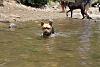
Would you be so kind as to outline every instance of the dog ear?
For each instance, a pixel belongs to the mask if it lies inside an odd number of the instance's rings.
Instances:
[[[54,22],[50,21],[49,22],[49,23],[52,27],[52,23]]]
[[[44,24],[43,20],[41,23],[41,26],[45,25]]]
[[[53,20],[49,20],[49,23],[52,27]]]

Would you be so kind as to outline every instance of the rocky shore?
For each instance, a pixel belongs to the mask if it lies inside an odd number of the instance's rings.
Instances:
[[[60,13],[61,9],[60,5],[58,4],[57,3],[52,5],[53,6],[48,6],[45,8],[44,9],[34,8],[20,4],[18,4],[14,1],[9,2],[5,1],[4,2],[4,7],[0,7],[0,19],[3,20],[7,20],[12,22],[16,19],[18,21],[25,21],[32,20],[47,19],[53,19],[62,18],[66,18],[66,14],[64,13]],[[100,19],[100,14],[98,10],[98,8],[93,8],[92,6],[88,12],[91,17],[95,19]],[[81,20],[82,17],[80,11],[81,10],[75,10],[73,14],[73,18],[80,18]],[[70,17],[70,12],[69,15]],[[68,10],[67,8],[66,10]]]

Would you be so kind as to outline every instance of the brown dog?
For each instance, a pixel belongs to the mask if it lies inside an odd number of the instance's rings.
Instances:
[[[51,36],[51,34],[54,34],[54,29],[52,25],[53,21],[49,20],[49,22],[48,23],[42,22],[41,21],[41,25],[43,33],[42,34],[43,38],[47,38]]]

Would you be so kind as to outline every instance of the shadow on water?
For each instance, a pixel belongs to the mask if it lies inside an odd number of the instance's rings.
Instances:
[[[8,29],[8,25],[3,24],[1,25],[0,23],[0,67],[81,67],[99,67],[100,57],[100,52],[99,47],[100,41],[99,43],[100,38],[99,35],[100,29],[99,22],[90,21],[86,20],[68,19],[54,19],[54,21],[53,25],[55,29],[55,37],[50,38],[46,39],[41,38],[41,32],[40,21],[42,20],[35,21],[31,21],[20,23],[19,22],[18,26],[15,31],[11,31]]]

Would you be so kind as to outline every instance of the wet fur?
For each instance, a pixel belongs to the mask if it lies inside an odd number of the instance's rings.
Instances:
[[[53,22],[49,21],[49,23],[44,23],[44,22],[41,22],[41,27],[42,27],[43,34],[42,34],[43,38],[47,38],[50,37],[51,34],[54,34],[54,29],[52,25]],[[47,29],[48,31],[45,31],[45,29],[43,29],[43,28],[50,28],[50,29]],[[45,25],[46,25],[46,26]],[[49,32],[48,32],[49,31]]]

